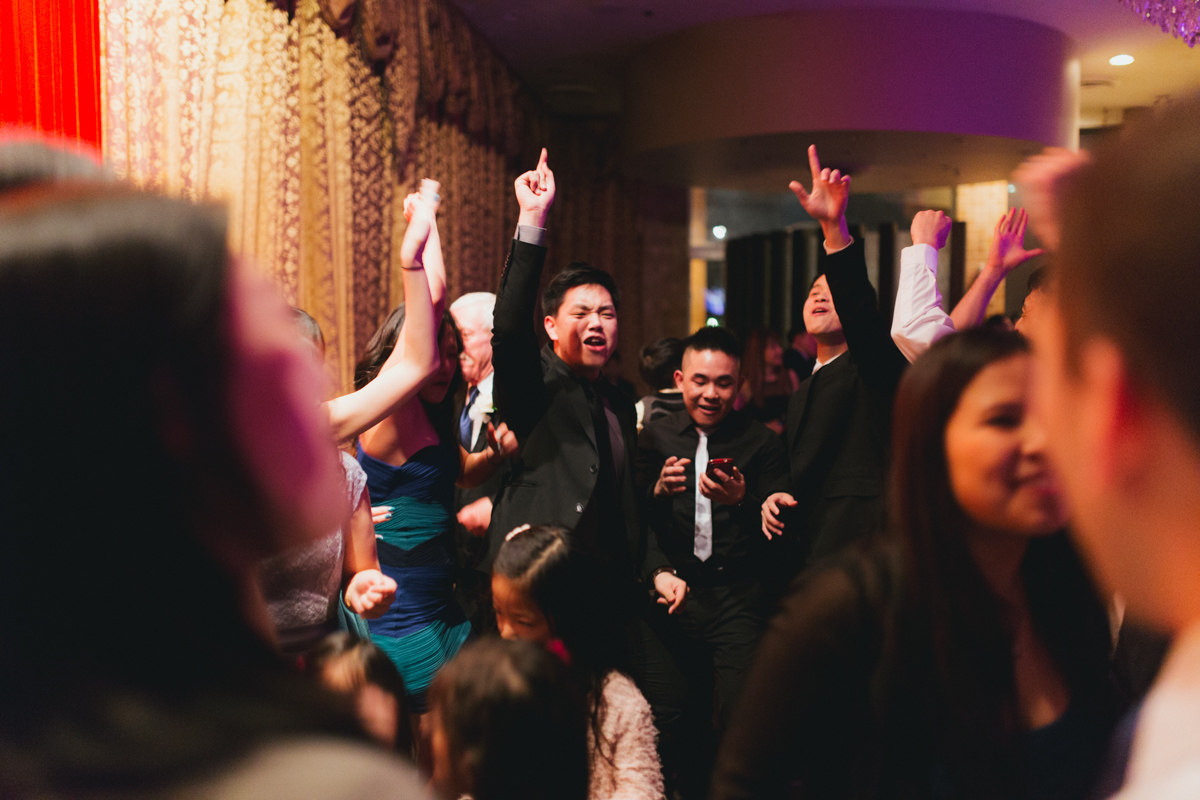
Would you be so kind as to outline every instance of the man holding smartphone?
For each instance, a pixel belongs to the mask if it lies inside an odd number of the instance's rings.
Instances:
[[[732,410],[742,382],[740,342],[724,328],[702,328],[685,341],[682,368],[674,374],[685,408],[647,424],[639,438],[637,478],[649,531],[677,575],[691,588],[683,606],[660,604],[650,621],[666,650],[653,656],[659,690],[648,693],[662,736],[664,769],[679,771],[679,788],[684,796],[704,796],[717,736],[731,711],[765,625],[766,601],[760,579],[764,561],[773,545],[761,535],[759,507],[768,487],[788,475],[788,457],[779,437],[745,413]],[[719,730],[714,732],[709,721],[716,716]]]

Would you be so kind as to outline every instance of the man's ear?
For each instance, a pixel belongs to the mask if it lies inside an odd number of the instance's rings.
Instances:
[[[544,328],[550,340],[554,342],[558,341],[556,322],[555,318],[551,316],[546,316],[544,319]]]
[[[676,386],[678,390],[682,391],[683,387],[684,380],[684,376],[681,370],[676,370],[674,373],[674,378]]]

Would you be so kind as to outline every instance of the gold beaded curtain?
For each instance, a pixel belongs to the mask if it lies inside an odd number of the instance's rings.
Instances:
[[[682,193],[649,190],[621,180],[615,165],[616,143],[609,126],[554,119],[535,103],[486,41],[447,3],[436,0],[300,0],[289,10],[266,0],[101,0],[105,155],[115,172],[139,185],[198,200],[219,200],[229,207],[231,248],[272,276],[288,301],[310,311],[325,331],[329,365],[344,388],[349,388],[354,363],[377,326],[402,297],[392,248],[403,234],[402,198],[425,176],[442,181],[440,221],[451,298],[467,291],[494,290],[517,216],[511,185],[519,171],[534,166],[539,146],[549,145],[560,192],[550,223],[550,268],[578,257],[612,270],[627,296],[622,311],[622,344],[629,364],[651,316],[651,335],[681,334],[671,316],[653,317],[644,306],[645,258],[686,261],[686,210]],[[345,7],[350,23],[337,30],[339,12]]]

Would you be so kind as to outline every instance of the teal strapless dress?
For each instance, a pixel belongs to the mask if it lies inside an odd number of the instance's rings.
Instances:
[[[375,526],[380,569],[398,583],[397,597],[383,618],[368,621],[373,642],[385,652],[399,670],[415,710],[423,714],[427,709],[426,694],[434,675],[455,656],[470,634],[470,625],[453,595],[456,564],[454,545],[454,487],[459,471],[459,451],[456,443],[427,446],[415,454],[402,466],[396,467],[367,455],[359,445],[358,460],[366,474],[371,504],[392,506],[392,518]]]

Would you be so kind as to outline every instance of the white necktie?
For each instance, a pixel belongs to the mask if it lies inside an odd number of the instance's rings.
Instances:
[[[700,492],[700,476],[704,474],[707,468],[709,459],[706,434],[698,429],[699,441],[694,461],[696,490],[694,550],[694,554],[702,561],[708,560],[712,553],[712,507],[711,500]]]

